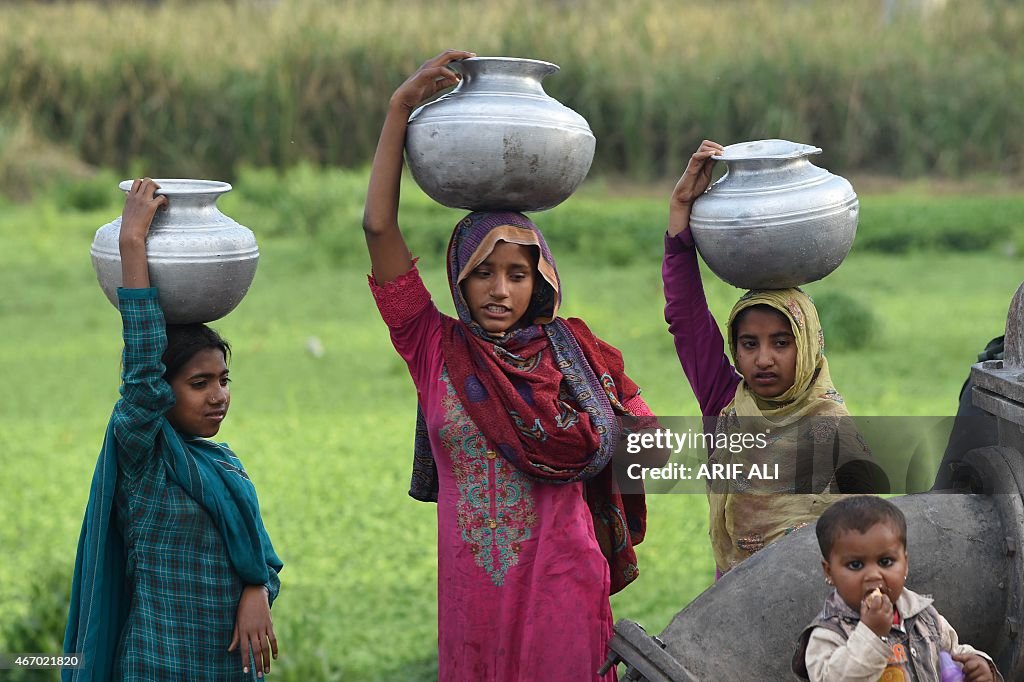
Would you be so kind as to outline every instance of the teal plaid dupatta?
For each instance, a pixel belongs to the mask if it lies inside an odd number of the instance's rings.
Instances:
[[[132,420],[132,401],[121,398],[108,425],[93,475],[76,557],[71,602],[63,647],[67,653],[81,653],[82,669],[62,671],[63,681],[103,681],[113,679],[118,643],[128,615],[130,588],[126,583],[125,545],[118,524],[114,501],[118,482],[118,443],[114,427]],[[221,536],[231,565],[246,585],[265,585],[270,579],[270,567],[279,572],[284,565],[274,552],[260,515],[255,488],[238,459],[226,446],[203,438],[181,436],[163,416],[155,415],[155,439],[143,444],[164,465],[168,479],[180,485],[184,492],[206,510]],[[125,323],[126,366],[130,349],[132,365],[153,372],[167,343],[156,289],[118,290]],[[123,397],[130,393],[122,384]],[[163,390],[170,392],[170,387],[163,383]]]
[[[127,616],[127,602],[125,590],[125,555],[123,539],[113,512],[113,500],[116,489],[117,473],[116,444],[112,419],[108,426],[91,484],[89,499],[80,535],[74,570],[69,613],[64,642],[64,653],[80,653],[82,668],[62,670],[62,681],[112,680],[114,657],[119,636]]]
[[[94,475],[77,553],[69,614],[64,643],[65,652],[82,654],[82,669],[63,671],[62,679],[68,682],[103,681],[112,679],[115,653],[128,610],[123,539],[117,524],[113,503],[117,482],[117,452],[112,419],[108,427]],[[279,572],[284,567],[273,548],[260,516],[255,488],[236,457],[227,447],[201,438],[184,438],[162,417],[161,436],[157,442],[157,451],[164,461],[169,478],[179,485],[208,512],[223,539],[232,565],[244,584],[259,585],[267,583],[270,578],[268,566]]]

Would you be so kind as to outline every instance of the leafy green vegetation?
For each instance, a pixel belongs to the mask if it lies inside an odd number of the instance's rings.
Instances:
[[[286,680],[426,680],[436,676],[436,524],[434,508],[406,497],[416,399],[405,366],[391,348],[366,286],[367,261],[359,221],[366,174],[298,168],[287,172],[245,170],[221,208],[257,233],[262,255],[254,286],[240,308],[216,325],[234,345],[232,412],[220,435],[240,454],[258,487],[266,523],[286,566],[274,616],[283,654],[273,676]],[[6,389],[0,399],[0,519],[0,543],[7,553],[0,567],[0,612],[4,613],[0,652],[24,646],[52,647],[63,632],[53,632],[71,570],[89,483],[111,405],[117,396],[120,343],[118,316],[97,288],[87,253],[95,229],[119,214],[121,199],[113,176],[106,187],[59,185],[33,203],[5,206],[0,213],[0,371]],[[1002,229],[986,251],[950,249],[947,243],[887,254],[857,246],[839,270],[807,290],[824,306],[867,310],[875,331],[862,342],[846,346],[837,338],[858,331],[857,321],[826,327],[832,376],[854,415],[952,415],[968,367],[989,338],[1001,333],[1009,300],[1021,279],[1021,260],[1001,247]],[[564,313],[585,318],[598,335],[622,349],[629,372],[659,415],[692,415],[698,412],[663,323],[660,269],[665,199],[624,194],[594,182],[554,211],[534,216],[550,239],[565,285]],[[712,581],[712,563],[706,536],[706,505],[702,495],[651,495],[648,539],[638,548],[642,577],[613,600],[614,616],[632,618],[656,633]],[[914,193],[863,196],[866,218],[859,240],[892,227],[898,217],[931,210],[930,219],[901,227],[915,234],[945,223],[961,201],[972,208],[955,219],[966,230],[1019,216],[1024,198],[1010,195],[993,202],[948,196],[939,201]],[[445,311],[452,312],[441,259],[448,233],[461,213],[437,207],[410,183],[404,188],[402,219],[428,285]],[[705,274],[709,302],[721,320],[741,292]],[[325,348],[321,358],[306,351],[312,336]]]
[[[989,175],[952,188],[923,184],[861,189],[861,217],[856,246],[840,270],[807,288],[821,309],[832,376],[854,415],[952,415],[966,370],[989,338],[1001,333],[1008,303],[1024,272],[1024,200],[1011,177],[1024,169],[1024,108],[1021,104],[1023,8],[1012,2],[947,3],[931,12],[883,13],[875,0],[839,3],[568,0],[447,3],[443,12],[427,1],[194,2],[0,3],[0,345],[0,465],[0,546],[0,652],[55,652],[61,639],[71,570],[92,470],[119,381],[120,321],[97,287],[87,254],[93,231],[120,213],[119,179],[139,175],[225,178],[236,184],[220,208],[256,232],[263,258],[252,291],[236,312],[215,325],[235,344],[233,410],[221,434],[243,459],[257,485],[268,528],[287,567],[274,617],[283,652],[273,676],[285,680],[436,680],[436,520],[434,508],[406,497],[416,399],[405,366],[392,350],[364,282],[368,264],[360,224],[368,163],[391,91],[423,60],[446,47],[553,61],[563,69],[544,83],[548,92],[589,119],[598,141],[593,178],[565,204],[535,217],[550,241],[565,283],[564,314],[583,317],[600,336],[622,349],[629,372],[659,415],[696,415],[697,408],[663,323],[660,266],[668,186],[702,137],[728,142],[777,136],[817,144],[826,153],[814,162],[836,172],[913,176]],[[614,613],[658,632],[713,579],[702,495],[651,495],[648,538],[638,549],[642,577],[613,600]],[[451,313],[441,258],[459,212],[437,206],[409,182],[403,189],[402,225],[441,309]],[[711,308],[722,320],[740,292],[704,273]],[[56,675],[31,671],[23,679],[55,679]]]

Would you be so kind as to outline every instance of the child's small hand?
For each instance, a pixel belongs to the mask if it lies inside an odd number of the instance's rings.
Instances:
[[[271,618],[267,588],[261,585],[248,585],[244,589],[238,605],[233,637],[227,651],[232,652],[238,647],[243,673],[248,674],[250,650],[255,663],[257,677],[261,678],[271,670],[271,655],[275,660],[278,656],[278,645]]]
[[[134,180],[131,188],[127,194],[122,216],[120,232],[121,243],[140,240],[144,241],[155,213],[158,208],[167,206],[168,202],[167,197],[163,195],[155,196],[154,192],[160,187],[149,177]]]
[[[953,660],[961,663],[963,667],[962,671],[966,682],[994,682],[994,677],[989,662],[982,657],[976,654],[959,654],[952,656]]]
[[[893,605],[888,596],[878,588],[864,597],[861,603],[860,613],[862,622],[870,628],[879,637],[887,636],[891,629],[893,613]]]
[[[674,188],[670,200],[670,212],[668,233],[673,236],[688,229],[691,204],[704,193],[709,187],[715,162],[712,157],[721,154],[724,148],[716,142],[705,139],[698,149],[691,157],[683,173]]]
[[[421,103],[441,90],[458,84],[461,79],[460,75],[445,66],[450,62],[476,56],[475,53],[457,50],[448,50],[428,60],[395,91],[391,99],[392,104],[400,106],[410,112]]]
[[[672,201],[684,204],[689,204],[702,195],[709,187],[715,162],[711,157],[719,155],[725,150],[718,142],[704,140],[698,149],[691,157],[672,193]]]

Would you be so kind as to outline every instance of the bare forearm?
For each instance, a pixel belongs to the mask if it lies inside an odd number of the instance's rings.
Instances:
[[[683,173],[672,192],[669,211],[668,234],[674,236],[686,230],[689,226],[692,203],[706,191],[710,184],[715,156],[723,152],[724,148],[716,142],[704,140],[698,149],[691,157]]]
[[[364,229],[370,234],[377,234],[398,229],[397,221],[401,174],[403,166],[403,150],[409,112],[404,106],[392,102],[389,106],[386,118],[382,128],[372,165],[363,220]]]
[[[461,77],[446,66],[450,62],[475,56],[473,52],[447,50],[426,62],[395,91],[391,98],[373,162],[364,213],[363,226],[375,279],[379,285],[395,280],[412,268],[412,260],[398,225],[398,212],[403,155],[408,118],[414,108],[442,90],[456,85]]]
[[[150,287],[146,246],[146,238],[156,211],[167,206],[167,196],[154,194],[160,187],[149,177],[135,180],[127,194],[121,221],[119,240],[119,247],[122,265],[122,287],[131,289],[146,288]]]
[[[391,281],[408,271],[411,266],[411,258],[398,224],[398,211],[405,136],[409,111],[403,105],[392,102],[389,106],[373,161],[363,219],[364,234],[367,241],[373,272],[379,284]]]
[[[146,288],[150,287],[145,239],[144,236],[122,236],[120,240],[120,249],[122,268],[122,287],[127,288]]]
[[[681,204],[672,200],[670,205],[667,234],[674,237],[689,227],[689,223],[691,208],[691,204]]]

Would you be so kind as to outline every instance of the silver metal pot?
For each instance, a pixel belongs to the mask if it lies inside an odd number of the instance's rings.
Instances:
[[[727,173],[693,204],[690,223],[696,245],[710,269],[724,281],[743,289],[775,289],[797,286],[821,279],[837,268],[849,252],[856,233],[859,205],[856,194],[848,181],[812,164],[807,157],[821,152],[821,148],[780,140],[762,140],[726,146],[722,155],[713,158],[726,162]]]
[[[209,322],[225,316],[238,305],[247,292],[255,274],[259,256],[257,245],[252,231],[223,214],[215,205],[218,197],[232,189],[230,184],[216,181],[184,179],[156,179],[160,188],[155,194],[168,196],[167,210],[156,211],[147,239],[147,251],[151,284],[159,289],[160,301],[167,323]],[[97,230],[91,249],[92,260],[101,288],[112,304],[117,305],[116,289],[123,283],[118,239],[122,220],[118,218]],[[132,180],[127,180],[118,185],[125,193],[131,188]]]
[[[572,194],[587,175],[593,158],[596,141],[584,117],[545,94],[540,80],[559,69],[556,65],[542,61],[503,57],[474,57],[451,64],[464,75],[461,83],[450,93],[417,109],[410,117],[406,140],[406,157],[414,179],[427,195],[445,206],[475,210],[540,211],[556,206]]]

